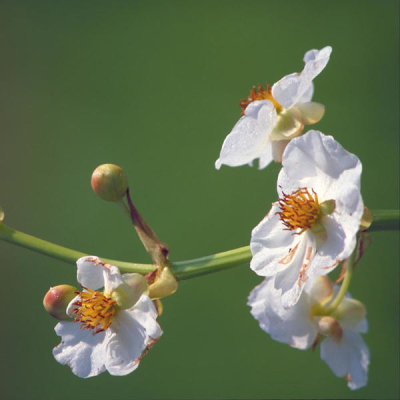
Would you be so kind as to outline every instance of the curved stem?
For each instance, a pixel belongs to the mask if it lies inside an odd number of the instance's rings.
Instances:
[[[170,268],[178,280],[188,279],[205,274],[230,268],[247,263],[251,260],[251,254],[249,245],[243,247],[195,259],[171,263]]]
[[[332,314],[336,309],[342,301],[346,294],[348,290],[351,280],[353,271],[353,267],[356,255],[356,249],[352,254],[349,259],[345,260],[344,263],[346,263],[346,273],[339,291],[336,296],[332,302],[325,310],[325,314]]]
[[[22,247],[24,247],[37,252],[48,256],[74,265],[79,258],[90,255],[86,253],[70,249],[35,237],[13,229],[1,223],[0,224],[0,239],[4,240]],[[103,261],[110,264],[118,266],[123,272],[136,272],[144,274],[151,272],[155,267],[151,264],[140,264],[127,262],[105,258],[102,258]]]
[[[188,279],[198,276],[227,269],[236,266],[246,264],[251,260],[251,253],[248,245],[243,247],[199,258],[177,262],[171,262],[170,267],[176,278],[181,280]],[[89,254],[60,246],[13,229],[0,222],[0,239],[32,250],[74,265],[78,258],[89,255]],[[368,231],[400,230],[400,215],[399,210],[378,210],[372,212],[374,217],[373,223]],[[103,261],[116,266],[120,268],[121,272],[135,272],[143,274],[147,274],[155,269],[154,264],[144,264],[127,262],[100,257]],[[345,292],[345,282],[347,286],[351,278],[351,272],[348,272],[340,290]]]

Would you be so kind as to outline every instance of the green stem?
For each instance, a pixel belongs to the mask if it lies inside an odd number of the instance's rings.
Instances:
[[[170,267],[176,278],[182,280],[230,268],[236,266],[246,264],[251,260],[251,253],[248,245],[240,248],[218,253],[212,255],[194,259],[171,263]],[[76,260],[81,257],[89,255],[89,254],[66,248],[15,230],[7,226],[0,222],[0,239],[18,245],[71,264],[75,264]],[[380,210],[372,212],[374,219],[372,224],[368,231],[376,231],[399,230],[400,214],[398,210]],[[100,257],[103,261],[116,266],[120,268],[121,272],[137,272],[143,274],[147,274],[156,268],[153,264],[142,264],[127,262]],[[340,291],[347,289],[343,288],[351,278],[351,272],[347,273]]]
[[[247,263],[251,260],[251,254],[249,245],[243,247],[195,259],[171,263],[170,268],[178,280],[187,279],[197,276],[230,268]]]
[[[76,260],[84,256],[88,256],[89,254],[74,250],[46,241],[13,229],[0,222],[0,239],[4,240],[22,247],[24,247],[37,252],[48,256],[71,264],[75,264]],[[120,261],[106,258],[102,258],[103,261],[110,264],[115,265],[125,272],[136,272],[144,274],[150,272],[154,269],[154,265],[140,264]]]
[[[367,231],[377,231],[396,230],[400,230],[400,210],[372,210],[373,217],[373,221],[371,226]]]
[[[354,261],[356,256],[356,249],[349,258],[345,261],[346,265],[346,273],[339,291],[336,296],[332,302],[325,310],[325,314],[332,314],[336,309],[342,301],[345,296],[347,292],[352,278]]]

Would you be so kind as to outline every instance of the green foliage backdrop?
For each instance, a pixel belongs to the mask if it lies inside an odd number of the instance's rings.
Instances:
[[[398,208],[398,86],[398,2],[393,0],[303,1],[94,1],[0,1],[1,51],[0,111],[1,115],[0,200],[10,226],[60,244],[100,256],[143,262],[150,261],[121,210],[96,198],[89,187],[91,171],[100,163],[110,162],[122,165],[129,177],[135,203],[162,240],[170,245],[172,261],[193,258],[248,244],[251,229],[260,221],[276,198],[277,164],[262,171],[250,167],[213,169],[223,140],[240,115],[238,100],[246,96],[253,84],[278,81],[283,75],[302,69],[305,50],[331,45],[334,50],[329,65],[315,81],[315,100],[326,104],[326,116],[315,128],[334,136],[346,149],[357,154],[363,163],[362,189],[365,202],[370,208]],[[53,360],[51,350],[59,341],[53,330],[55,323],[42,309],[42,296],[52,284],[75,283],[75,267],[0,242],[2,320],[0,375],[2,396],[9,399],[60,399],[307,398],[399,398],[398,233],[374,233],[372,246],[356,269],[350,292],[367,305],[370,330],[365,337],[372,353],[368,387],[352,393],[320,359],[319,352],[297,350],[270,340],[250,315],[246,302],[247,294],[261,280],[244,265],[233,270],[182,282],[177,293],[164,301],[164,313],[160,319],[165,334],[145,358],[138,370],[126,377],[111,377],[107,373],[84,381]]]

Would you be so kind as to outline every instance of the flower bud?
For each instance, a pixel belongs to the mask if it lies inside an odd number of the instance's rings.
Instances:
[[[345,298],[339,305],[332,315],[339,320],[341,323],[346,325],[346,327],[352,327],[354,328],[358,326],[366,316],[366,308],[364,304],[357,300],[352,298]]]
[[[5,215],[4,212],[3,208],[0,206],[0,224],[3,220]]]
[[[152,300],[166,297],[172,294],[176,291],[178,287],[178,283],[174,275],[171,271],[169,267],[164,266],[161,271],[159,270],[153,283],[149,287],[149,296]]]
[[[118,166],[114,164],[102,164],[95,169],[92,175],[91,180],[91,185],[94,192],[104,200],[109,201],[117,201],[122,199],[128,189],[128,185],[127,178],[123,170]]]
[[[67,306],[76,295],[77,290],[78,289],[70,285],[65,284],[51,287],[44,297],[43,302],[44,307],[49,314],[53,317],[60,320],[69,320],[70,318],[66,313]]]
[[[148,285],[145,277],[137,273],[130,273],[122,275],[124,283],[118,286],[112,293],[111,298],[116,301],[118,306],[122,309],[127,309],[131,308],[148,289]]]
[[[363,215],[360,222],[360,231],[364,231],[368,229],[371,225],[373,221],[373,215],[371,211],[365,206],[364,205],[364,210]]]
[[[340,342],[341,339],[343,335],[343,331],[341,326],[339,322],[334,318],[330,316],[325,316],[318,318],[318,329],[320,333],[326,336],[328,336],[334,339],[335,341]]]

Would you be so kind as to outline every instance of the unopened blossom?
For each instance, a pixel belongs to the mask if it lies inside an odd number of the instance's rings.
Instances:
[[[144,277],[138,274],[127,274],[121,275],[117,267],[104,263],[98,257],[83,257],[77,261],[77,280],[84,289],[68,304],[67,313],[73,320],[59,322],[55,328],[56,334],[62,338],[61,343],[53,349],[53,354],[57,361],[70,367],[75,375],[85,378],[98,375],[106,370],[112,375],[126,375],[137,368],[142,356],[159,338],[162,334],[162,330],[156,321],[157,313],[150,298],[144,294],[147,284]]]
[[[361,163],[356,156],[348,152],[330,136],[325,135],[317,131],[310,131],[303,136],[293,139],[287,146],[283,156],[282,168],[278,176],[277,185],[279,201],[272,204],[272,208],[266,216],[252,231],[250,246],[253,257],[250,266],[259,276],[274,277],[275,288],[282,290],[282,302],[285,307],[293,306],[297,302],[307,280],[313,277],[326,274],[351,255],[356,245],[356,235],[359,229],[364,207],[360,191]]]
[[[301,73],[293,73],[284,77],[273,85],[271,89],[268,84],[265,89],[260,85],[252,90],[249,97],[241,101],[242,116],[224,141],[219,158],[215,164],[217,170],[224,164],[230,166],[239,166],[252,163],[254,159],[259,159],[259,169],[265,168],[272,160],[280,162],[285,147],[291,139],[301,134],[305,125],[315,124],[321,119],[324,113],[324,105],[311,101],[313,93],[313,80],[326,66],[329,60],[332,48],[328,46],[320,50],[309,50],[304,56],[305,65]]]
[[[357,389],[367,384],[367,377],[369,361],[369,350],[360,334],[367,332],[366,311],[364,305],[347,294],[334,312],[328,315],[324,314],[324,310],[329,305],[338,289],[334,288],[328,277],[320,276],[308,282],[299,300],[296,305],[288,309],[283,306],[281,300],[281,291],[274,288],[273,278],[267,278],[250,293],[248,304],[251,308],[251,313],[258,322],[261,328],[275,340],[303,350],[315,346],[322,340],[320,351],[321,359],[326,362],[335,375],[346,379],[350,389]]]

